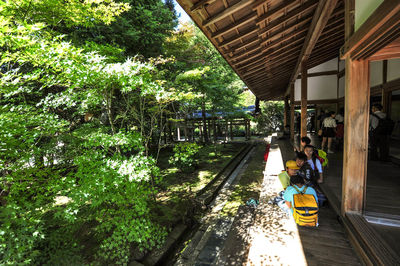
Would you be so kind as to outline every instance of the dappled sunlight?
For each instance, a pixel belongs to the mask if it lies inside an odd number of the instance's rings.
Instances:
[[[277,176],[284,168],[283,166],[281,153],[277,145],[272,145],[265,170],[265,174],[260,197],[260,204],[256,210],[256,216],[254,225],[250,229],[249,236],[251,240],[248,258],[247,265],[307,265],[305,257],[296,224],[293,219],[286,214],[279,207],[267,203],[269,199],[275,196],[282,188]]]

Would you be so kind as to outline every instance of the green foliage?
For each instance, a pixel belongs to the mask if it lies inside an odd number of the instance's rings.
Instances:
[[[160,181],[159,171],[153,159],[145,155],[143,132],[149,129],[144,125],[130,121],[136,114],[133,107],[138,98],[154,103],[161,102],[168,95],[153,74],[156,70],[153,64],[141,62],[134,57],[117,64],[118,59],[102,56],[92,51],[89,44],[83,50],[65,42],[61,36],[55,37],[46,10],[52,11],[58,1],[32,1],[32,11],[26,4],[30,1],[0,4],[0,48],[2,52],[0,60],[0,153],[1,173],[0,246],[0,264],[83,264],[85,260],[107,263],[127,264],[132,244],[145,250],[161,243],[166,231],[151,219],[148,203],[157,192],[155,188]],[[86,25],[83,19],[92,19],[88,12],[85,16],[75,9],[84,8],[81,1],[68,1],[68,7],[75,11],[67,18],[78,25]],[[119,5],[109,1],[99,2],[91,12],[96,12],[100,15],[115,14],[113,8]],[[20,14],[22,8],[26,8],[25,20],[13,21],[9,14]],[[90,249],[86,249],[84,238],[96,240]],[[102,50],[117,55],[112,47],[102,46]],[[122,98],[131,105],[117,103]],[[85,114],[91,114],[90,119],[84,121]],[[102,6],[107,9],[103,12],[96,8]],[[56,12],[60,20],[68,20]],[[114,6],[108,9],[103,4]],[[87,232],[82,232],[82,228],[88,228]]]
[[[257,123],[257,128],[256,126],[257,133],[262,134],[268,134],[274,132],[278,130],[283,130],[283,123],[284,103],[281,101],[267,101],[260,104],[261,109],[261,113],[258,117],[254,118]]]
[[[117,3],[112,0],[101,1],[91,0],[84,0],[80,1],[74,0],[67,0],[63,1],[55,0],[14,0],[12,1],[2,1],[0,5],[4,8],[2,13],[7,16],[15,18],[21,22],[25,22],[30,24],[39,23],[45,23],[46,25],[55,27],[60,25],[64,25],[68,27],[79,26],[83,26],[88,27],[93,26],[97,23],[102,23],[109,24],[117,18],[115,17],[130,9],[129,3]]]
[[[200,146],[195,143],[180,143],[176,145],[175,146],[173,150],[174,154],[170,157],[169,162],[169,163],[173,165],[179,169],[184,172],[189,172],[194,171],[195,168],[197,164],[198,155],[199,149],[200,151]]]
[[[0,173],[0,264],[127,264],[132,247],[146,249],[160,245],[167,231],[152,219],[150,212],[161,177],[155,161],[148,153],[151,145],[160,145],[161,135],[172,111],[185,112],[205,105],[215,109],[222,102],[235,106],[236,92],[241,90],[237,78],[215,50],[207,53],[207,65],[200,59],[205,49],[211,48],[210,43],[196,31],[190,39],[187,54],[196,45],[195,62],[180,62],[159,58],[145,61],[138,57],[125,58],[125,54],[132,55],[140,52],[146,56],[160,54],[163,41],[175,24],[170,0],[165,5],[159,0],[138,1],[88,0],[19,0],[0,2],[0,160],[2,166]],[[183,170],[194,168],[199,147],[195,144],[177,145],[173,162]]]
[[[147,58],[150,57],[156,57],[163,54],[162,44],[172,31],[177,24],[177,18],[170,1],[164,4],[162,0],[131,0],[129,1],[120,1],[129,3],[130,9],[125,12],[109,25],[100,24],[98,23],[92,27],[80,27],[72,29],[71,28],[63,29],[63,32],[68,33],[70,39],[79,44],[84,40],[89,40],[101,44],[112,44],[123,49],[125,56],[134,56],[138,54],[142,55]]]

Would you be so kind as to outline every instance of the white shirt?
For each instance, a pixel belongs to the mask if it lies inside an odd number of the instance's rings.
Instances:
[[[323,123],[323,127],[330,128],[336,128],[337,124],[336,126],[336,121],[335,119],[331,117],[328,117],[324,119]]]
[[[316,158],[315,163],[316,161],[316,166],[318,170],[319,173],[322,173],[322,166],[319,160],[319,159]],[[313,170],[315,170],[315,166],[313,160],[314,159],[311,159],[307,160],[307,161]]]

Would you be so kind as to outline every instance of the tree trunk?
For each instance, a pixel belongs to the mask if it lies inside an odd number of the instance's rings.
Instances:
[[[204,142],[207,143],[209,142],[207,130],[206,121],[206,115],[205,102],[203,98],[202,109],[202,116],[203,130]]]

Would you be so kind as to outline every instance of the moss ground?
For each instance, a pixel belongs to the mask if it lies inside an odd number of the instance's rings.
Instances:
[[[163,180],[160,186],[154,211],[155,218],[162,224],[168,227],[180,220],[185,220],[193,208],[195,193],[200,190],[210,182],[230,161],[245,145],[241,143],[234,143],[230,144],[225,144],[207,145],[201,148],[199,155],[199,163],[195,171],[191,173],[185,173],[169,165],[168,160],[172,153],[171,149],[162,151],[158,164],[161,170]]]
[[[239,206],[246,203],[246,201],[252,198],[259,199],[260,190],[263,179],[263,171],[265,167],[265,162],[263,161],[263,157],[265,150],[265,143],[260,143],[256,145],[254,153],[252,155],[248,160],[247,167],[241,174],[239,181],[235,184],[235,188],[223,209],[222,212],[223,215],[231,216],[235,215]]]

